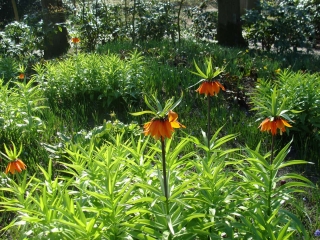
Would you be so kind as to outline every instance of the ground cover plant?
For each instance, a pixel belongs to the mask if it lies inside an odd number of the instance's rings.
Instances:
[[[23,36],[35,33],[32,28],[19,23],[9,25],[0,43],[9,43],[0,58],[1,87],[0,92],[0,239],[280,239],[316,239],[320,236],[319,205],[319,108],[319,56],[290,50],[287,44],[281,54],[273,52],[271,46],[267,52],[249,47],[243,49],[222,47],[204,39],[212,34],[217,15],[207,13],[198,8],[192,14],[196,37],[181,30],[175,14],[181,11],[178,4],[174,10],[171,4],[136,3],[125,9],[96,2],[92,6],[82,1],[81,10],[72,16],[75,24],[69,27],[71,48],[67,54],[56,59],[46,60],[29,57],[39,52],[35,43],[26,37],[19,40],[23,46],[17,46],[11,39],[16,37],[10,29],[25,29]],[[124,32],[131,15],[137,17],[131,29]],[[201,29],[203,18],[212,17],[212,24],[207,21],[208,29]],[[151,33],[142,28],[147,21]],[[14,55],[11,49],[24,49]],[[111,19],[119,19],[111,24],[106,23]],[[120,13],[128,14],[120,19]]]
[[[254,91],[250,102],[267,121],[256,122],[257,116],[239,104],[245,78],[231,78],[237,74],[250,75],[251,69],[247,69],[242,73],[217,54],[208,55],[202,52],[196,60],[185,55],[181,64],[174,64],[179,52],[173,57],[167,57],[170,51],[161,51],[151,46],[149,50],[125,50],[121,54],[109,53],[102,55],[72,55],[59,62],[54,61],[34,66],[34,75],[16,79],[2,85],[3,108],[9,111],[1,116],[8,127],[2,130],[2,157],[4,162],[11,161],[9,169],[4,163],[3,172],[1,209],[5,214],[2,220],[3,237],[39,239],[72,239],[76,236],[82,239],[113,239],[117,238],[150,239],[192,239],[196,238],[265,239],[266,235],[273,239],[295,239],[312,237],[318,222],[312,224],[308,217],[317,222],[317,213],[311,217],[307,208],[311,205],[296,200],[307,196],[317,206],[318,197],[309,193],[317,190],[317,186],[300,173],[294,173],[296,165],[307,165],[309,161],[297,160],[289,156],[292,134],[295,124],[302,109],[286,102],[284,95],[290,98],[289,87],[284,87],[290,70],[272,69],[272,78],[261,79],[255,84],[263,86],[264,91]],[[122,76],[139,75],[135,80],[144,84],[134,86],[136,104],[124,101],[127,113],[122,114],[108,104],[98,103],[99,93],[90,97],[91,84],[81,85],[83,81],[101,78],[94,89],[103,93],[113,79],[112,71],[116,71]],[[253,63],[243,60],[251,52],[243,50],[232,63],[240,62],[251,67]],[[292,73],[291,80],[294,76],[315,82],[316,74]],[[181,98],[175,104],[172,98],[164,106],[159,99],[168,99],[171,94]],[[119,92],[132,85],[131,78],[126,77]],[[14,96],[25,96],[29,94],[25,105],[14,100]],[[84,98],[82,104],[72,103],[71,98]],[[274,120],[284,117],[289,120],[282,125]],[[19,124],[31,118],[35,125]],[[258,125],[263,130],[270,131],[271,135],[259,133]],[[63,92],[63,86],[70,86],[69,95]],[[105,110],[93,113],[96,104]],[[268,63],[264,61],[260,70],[262,75]],[[129,121],[124,124],[118,120],[117,115]],[[317,98],[317,94],[312,92],[315,87],[309,90],[312,97]],[[27,167],[17,164],[19,158]],[[172,127],[185,127],[174,132]],[[192,43],[192,47],[198,50],[201,45],[197,46]],[[149,65],[155,58],[158,64]],[[139,58],[139,64],[135,65],[135,58]],[[273,118],[276,126],[269,124]],[[262,104],[254,100],[264,99]],[[149,89],[157,95],[148,94]],[[280,141],[279,132],[284,133]],[[162,46],[171,49],[170,44]],[[182,81],[181,77],[190,76]],[[280,66],[273,62],[271,66]],[[264,114],[268,108],[271,112]],[[70,108],[65,112],[61,109]]]

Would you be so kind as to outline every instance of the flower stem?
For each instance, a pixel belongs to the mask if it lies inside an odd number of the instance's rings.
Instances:
[[[267,209],[268,217],[272,216],[271,215],[271,200],[272,182],[273,172],[272,168],[268,171],[270,171],[269,181],[268,192],[268,211]],[[274,156],[274,135],[272,135],[271,149],[270,164],[271,165],[272,165]]]
[[[166,200],[168,200],[168,191],[167,180],[166,169],[165,152],[165,143],[163,137],[161,137],[161,141],[162,153],[162,159],[163,175],[164,188]]]
[[[271,149],[270,164],[274,163],[273,162],[274,154],[274,135],[272,135]]]
[[[208,107],[207,112],[208,112],[207,121],[207,132],[208,148],[208,155],[209,157],[210,147],[210,138],[211,140],[210,135],[210,97],[208,94],[207,99],[207,103]]]

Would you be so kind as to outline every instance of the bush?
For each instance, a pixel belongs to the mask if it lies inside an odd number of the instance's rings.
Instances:
[[[86,51],[94,51],[98,44],[103,44],[109,41],[120,40],[126,37],[126,32],[124,29],[125,22],[122,20],[123,14],[123,10],[120,5],[103,4],[99,3],[100,4],[95,4],[91,7],[84,4],[80,5],[80,7],[75,14],[70,16],[70,20],[68,22],[68,32],[72,35],[81,39],[81,47]]]
[[[14,79],[19,75],[18,70],[18,64],[16,60],[10,57],[6,57],[4,58],[0,57],[0,79],[4,80],[3,81],[3,83],[7,83],[10,79]]]
[[[175,34],[177,30],[177,26],[175,23],[175,18],[173,14],[175,10],[173,4],[168,2],[164,3],[158,2],[157,4],[143,3],[142,2],[137,5],[137,15],[138,15],[135,34],[137,39],[142,41],[151,40],[149,39],[161,41],[165,36],[169,36],[174,39]]]
[[[278,4],[271,3],[265,1],[261,3],[261,8],[247,11],[247,13],[243,16],[244,28],[246,32],[245,37],[254,44],[261,43],[263,49],[270,51],[273,46],[277,51],[282,53],[290,50],[297,51],[297,47],[303,47],[310,50],[312,46],[312,40],[315,33],[315,27],[313,24],[313,20],[314,16],[312,11],[307,11],[305,4],[296,4],[290,0],[282,1]]]
[[[315,74],[311,74],[300,72],[294,73],[290,71],[285,71],[280,73],[277,84],[279,85],[279,89],[284,97],[287,97],[289,106],[290,108],[300,112],[292,116],[294,121],[294,125],[292,131],[298,132],[300,136],[304,138],[315,134],[319,141],[320,139],[317,130],[320,126],[320,87],[319,83],[320,79],[320,75],[316,73]]]
[[[95,54],[85,55],[87,54],[80,54],[66,59],[62,61],[54,61],[43,64],[38,64],[33,68],[36,72],[33,78],[36,82],[40,83],[41,87],[51,103],[68,102],[72,104],[89,100],[94,106],[101,105],[103,107],[107,107],[113,104],[125,103],[125,105],[130,105],[139,99],[143,90],[144,70],[144,59],[138,52],[132,52],[127,59],[121,59],[118,55],[110,54],[102,56]]]
[[[282,99],[286,99],[286,105],[285,109],[290,109],[295,111],[293,112],[287,112],[292,120],[292,128],[288,129],[290,138],[294,135],[294,143],[298,145],[299,153],[296,153],[303,155],[300,157],[305,157],[312,152],[307,149],[316,146],[320,140],[319,132],[320,122],[320,109],[319,105],[320,99],[320,90],[319,81],[320,76],[318,73],[312,74],[301,72],[293,72],[289,70],[284,71],[279,73],[277,79],[273,82],[262,80],[260,80],[253,94],[254,98],[258,99],[262,102],[271,92],[275,85]],[[308,151],[308,153],[303,151]]]
[[[3,81],[0,78],[0,127],[5,131],[10,132],[15,132],[18,130],[19,134],[34,132],[39,132],[45,130],[45,125],[43,121],[40,117],[43,109],[47,108],[43,94],[39,87],[40,86],[32,86],[35,84],[31,81],[27,83],[14,82],[14,87],[9,88],[9,83],[3,85]]]
[[[13,22],[5,26],[4,32],[0,32],[0,52],[5,56],[14,58],[24,60],[28,59],[29,61],[34,58],[38,59],[43,56],[43,52],[39,51],[41,44],[44,39],[39,36],[37,36],[38,26],[36,25],[32,27],[27,24],[23,22]]]
[[[211,39],[215,39],[216,32],[217,30],[218,12],[216,11],[208,12],[210,11],[203,11],[203,9],[199,7],[194,7],[192,8],[188,8],[186,11],[188,17],[191,18],[193,24],[192,25],[192,31],[193,31],[196,38],[200,38],[200,39],[204,38]]]

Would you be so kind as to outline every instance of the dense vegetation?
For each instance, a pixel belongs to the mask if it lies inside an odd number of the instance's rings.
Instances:
[[[170,3],[158,3],[140,2],[134,34],[130,34],[130,9],[125,11],[118,5],[101,4],[80,6],[77,14],[69,14],[70,47],[69,52],[59,58],[43,60],[41,29],[36,18],[32,21],[16,22],[6,25],[0,39],[1,56],[0,61],[1,86],[0,95],[0,149],[1,153],[0,212],[1,238],[6,239],[255,239],[310,239],[317,237],[320,224],[318,175],[319,169],[319,103],[320,99],[319,74],[319,55],[300,50],[305,46],[311,52],[312,46],[303,45],[313,40],[302,36],[311,32],[300,31],[299,45],[296,38],[286,42],[276,36],[277,31],[273,29],[271,41],[264,43],[264,50],[252,46],[242,49],[221,47],[215,43],[214,38],[217,15],[194,7],[184,8],[193,23],[186,29],[175,26],[178,8],[171,7]],[[261,44],[261,38],[254,32],[272,23],[278,18],[275,13],[269,23],[265,17],[251,26],[249,19],[246,26],[249,40]],[[207,83],[222,83],[214,97],[204,95],[198,86]],[[288,121],[273,134],[271,125],[261,125],[265,120],[277,122],[281,120]],[[169,134],[160,124],[165,122],[179,128]],[[145,126],[147,122],[158,124],[159,133]],[[316,17],[307,25],[316,32]],[[244,18],[252,19],[257,12],[249,12]],[[278,7],[270,2],[264,8]],[[173,115],[169,110],[176,112],[179,117]],[[287,27],[288,33],[296,35]]]

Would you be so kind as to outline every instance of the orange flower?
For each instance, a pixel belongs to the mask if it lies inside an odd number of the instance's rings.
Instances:
[[[225,89],[222,84],[218,81],[204,81],[199,87],[196,91],[197,92],[199,92],[199,94],[205,94],[207,96],[209,94],[211,96],[217,95],[219,93],[220,89],[220,88],[225,91]]]
[[[169,121],[173,129],[174,128],[186,128],[186,127],[177,121],[178,117],[178,114],[170,110],[168,114],[169,117]]]
[[[144,124],[144,133],[147,137],[147,135],[151,135],[153,137],[158,140],[160,138],[162,139],[167,138],[171,138],[172,134],[174,131],[173,127],[174,128],[180,128],[180,127],[184,128],[186,127],[177,121],[178,117],[178,114],[172,111],[170,111],[169,110],[168,117],[161,119],[155,118],[151,120],[151,121]]]
[[[23,80],[25,76],[24,73],[20,73],[18,77],[20,80]]]
[[[21,172],[21,171],[26,169],[26,165],[19,159],[14,160],[16,161],[11,161],[8,165],[5,171],[6,175],[9,171],[12,175],[13,174],[17,171],[17,172]]]
[[[280,135],[282,135],[282,133],[286,131],[286,128],[284,127],[292,127],[287,121],[280,117],[276,117],[272,122],[269,118],[266,118],[259,126],[259,127],[261,130],[262,131],[271,131],[272,135],[276,135],[278,128],[280,131]]]
[[[76,37],[75,37],[71,39],[72,43],[76,44],[80,42],[80,39]]]

